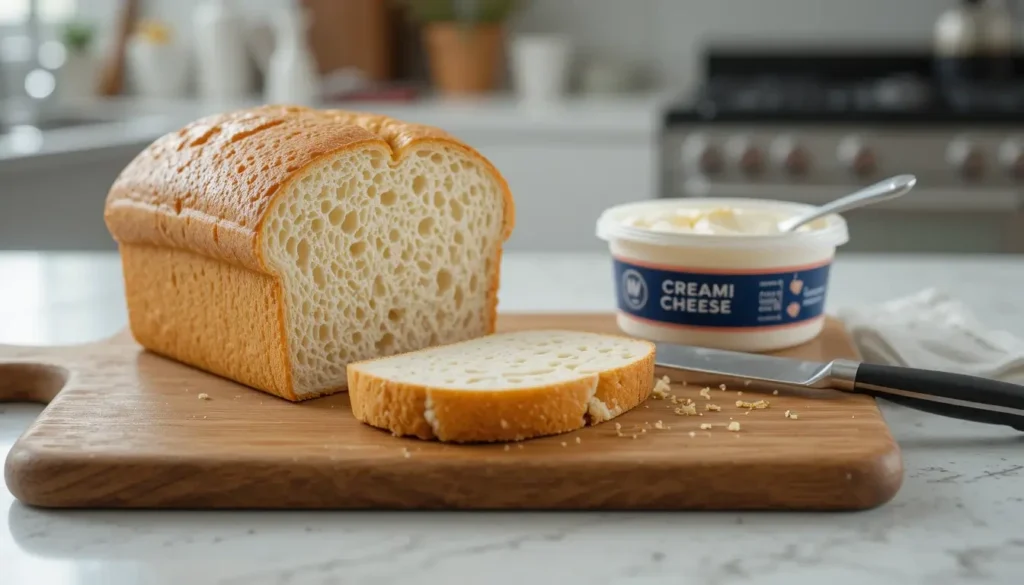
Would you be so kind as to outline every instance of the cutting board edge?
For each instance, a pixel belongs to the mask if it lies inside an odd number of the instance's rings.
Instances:
[[[765,493],[748,476],[770,475],[772,468],[798,469],[800,464],[778,459],[740,466],[726,462],[710,462],[700,475],[712,475],[735,487],[731,494],[715,493],[715,504],[698,496],[707,485],[686,466],[612,465],[597,473],[583,462],[571,460],[558,463],[525,460],[489,461],[474,465],[442,463],[391,458],[370,465],[338,466],[337,475],[324,476],[323,466],[307,462],[237,462],[229,473],[212,461],[180,461],[142,473],[139,464],[145,458],[117,457],[83,460],[68,453],[35,451],[30,443],[18,442],[12,447],[5,464],[5,480],[11,493],[24,504],[41,508],[150,509],[295,509],[570,510],[741,510],[868,510],[885,504],[897,494],[903,482],[902,456],[894,440],[877,452],[815,464],[819,493],[844,493],[843,499],[826,498],[810,503],[802,495],[808,490],[786,490],[786,476],[780,477],[770,498],[758,500]],[[501,499],[502,488],[513,488],[519,500],[526,488],[516,485],[520,477],[541,470],[552,484],[574,481],[585,486],[614,480],[623,474],[640,475],[654,482],[671,481],[677,486],[678,495],[651,497],[611,489],[611,495],[598,502],[534,488],[532,507]],[[457,496],[410,504],[404,489],[410,474],[458,475]],[[274,486],[273,477],[282,473],[293,479],[290,483],[304,486],[302,493],[259,490],[259,496],[242,505],[233,491],[219,488],[240,472],[252,483]],[[343,490],[354,481],[372,481],[379,489],[352,489],[356,496]],[[91,485],[89,490],[70,492],[61,488],[71,479]],[[324,499],[309,499],[308,493],[329,494]],[[395,486],[394,491],[378,486]]]

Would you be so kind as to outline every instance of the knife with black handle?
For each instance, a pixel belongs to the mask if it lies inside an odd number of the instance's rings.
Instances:
[[[827,388],[869,395],[929,413],[976,422],[1009,426],[1024,431],[1024,386],[967,375],[895,366],[871,364],[842,359],[825,362],[812,362],[761,355],[659,343],[657,347],[656,362],[659,366],[712,375],[722,378],[744,381],[749,380],[817,388]]]
[[[976,422],[1011,426],[1018,430],[1024,430],[1024,386],[967,375],[894,366],[859,363],[852,381],[852,391],[867,394],[915,409],[934,414]]]

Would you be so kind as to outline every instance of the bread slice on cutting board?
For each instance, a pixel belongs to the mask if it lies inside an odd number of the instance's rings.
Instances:
[[[106,201],[105,221],[121,249],[131,333],[147,349],[290,400],[301,400],[345,389],[347,363],[472,338],[494,332],[501,249],[513,227],[513,203],[507,185],[495,168],[474,150],[440,130],[373,115],[280,106],[266,106],[203,118],[157,140],[128,165],[114,183]]]
[[[511,441],[570,431],[612,419],[642,403],[650,394],[653,382],[655,347],[650,342],[609,335],[557,330],[538,330],[491,335],[468,341],[348,365],[349,392],[354,415],[360,421],[401,435],[455,442]]]

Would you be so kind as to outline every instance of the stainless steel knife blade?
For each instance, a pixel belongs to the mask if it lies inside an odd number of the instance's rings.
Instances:
[[[970,421],[1011,426],[1024,432],[1024,386],[962,374],[867,363],[839,358],[826,363],[663,343],[657,343],[655,363],[659,366],[697,374],[697,379],[704,376],[715,379],[714,383],[738,381],[745,386],[752,381],[758,386],[772,384],[811,388],[826,388],[878,397],[926,412]]]
[[[749,380],[818,388],[829,387],[834,362],[811,362],[770,356],[664,343],[656,343],[656,365],[664,367],[713,375],[719,377],[737,380]]]

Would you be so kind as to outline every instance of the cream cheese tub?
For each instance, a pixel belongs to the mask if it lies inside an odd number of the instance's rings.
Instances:
[[[836,248],[849,240],[846,223],[839,215],[829,215],[790,233],[778,233],[777,221],[811,210],[812,206],[771,200],[682,198],[639,202],[606,209],[598,221],[596,235],[608,242],[613,259],[619,326],[626,334],[651,340],[740,351],[762,352],[794,346],[810,340],[822,331],[829,272]]]

